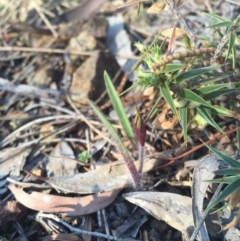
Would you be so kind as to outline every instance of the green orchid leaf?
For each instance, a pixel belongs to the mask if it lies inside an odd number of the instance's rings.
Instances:
[[[180,108],[180,123],[182,127],[183,131],[184,141],[187,141],[187,135],[188,119],[188,109],[186,106],[182,108]]]
[[[240,168],[240,162],[236,160],[233,158],[232,158],[224,153],[219,151],[216,149],[210,146],[205,143],[204,143],[208,148],[209,149],[215,154],[222,160],[229,165],[229,166],[235,168],[233,167]]]
[[[126,135],[132,143],[135,143],[135,137],[132,129],[131,124],[127,116],[121,101],[115,88],[107,72],[104,72],[104,77],[106,88],[112,104],[113,104],[114,110],[115,110],[117,114],[122,127]]]
[[[120,152],[129,171],[134,181],[134,182],[136,189],[140,190],[141,186],[140,181],[140,177],[130,155],[127,149],[119,136],[116,131],[111,124],[104,115],[99,109],[93,102],[89,100],[89,103],[91,107],[95,112],[99,118],[105,126],[110,133],[112,138],[113,138]]]
[[[240,179],[237,180],[227,186],[217,198],[209,205],[205,211],[206,212],[207,212],[217,205],[219,203],[222,201],[231,194],[240,188]]]
[[[207,102],[201,97],[192,91],[188,89],[184,89],[180,92],[179,96],[191,102],[195,102],[208,107],[213,108],[213,106]]]
[[[221,129],[211,116],[208,111],[208,110],[204,108],[206,107],[201,106],[197,108],[196,107],[197,112],[203,119],[207,120],[208,124],[212,125],[213,127],[222,133],[223,133],[222,129]]]
[[[209,67],[205,67],[192,70],[189,71],[181,74],[176,77],[176,81],[178,82],[182,82],[192,79],[201,75],[202,74],[204,74],[212,71],[220,67],[218,66],[207,66]]]
[[[169,105],[171,108],[173,112],[177,117],[179,120],[179,115],[175,105],[174,106],[174,102],[172,96],[170,92],[169,87],[166,81],[165,81],[161,87],[160,88],[161,94],[165,100]]]

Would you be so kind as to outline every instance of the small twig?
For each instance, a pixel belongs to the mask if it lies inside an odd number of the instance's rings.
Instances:
[[[27,47],[9,46],[0,46],[0,51],[4,52],[17,52],[15,51],[22,52],[34,52],[39,53],[58,54],[64,54],[75,55],[90,56],[94,54],[97,50],[93,51],[70,51],[63,49],[44,48],[31,47]],[[133,55],[117,54],[116,57],[119,57],[129,59],[136,60],[140,57]],[[14,57],[13,55],[13,59],[28,57],[32,56],[30,55],[26,56],[18,56]],[[11,56],[10,57],[6,57],[0,59],[4,61],[11,60]]]
[[[193,41],[197,40],[196,39],[194,32],[192,31],[183,17],[183,16],[179,11],[176,5],[175,4],[174,0],[165,0],[165,2],[169,8],[170,10],[178,20],[181,26],[185,31],[189,38]]]
[[[55,39],[56,38],[58,37],[58,33],[57,32],[49,21],[45,16],[45,15],[41,9],[38,5],[37,3],[36,5],[36,1],[33,1],[33,5],[35,9],[38,13],[41,18],[52,33]]]
[[[105,230],[107,235],[111,235],[110,234],[109,226],[107,220],[106,213],[105,209],[103,209],[101,210],[104,224]]]
[[[59,91],[50,89],[41,89],[37,87],[24,84],[16,85],[12,84],[11,82],[6,79],[0,78],[0,90],[2,91],[6,91],[11,92],[15,94],[27,95],[31,95],[35,97],[37,96],[41,96],[45,97],[49,94],[59,97],[61,94]]]
[[[155,169],[157,169],[169,166],[170,165],[181,158],[185,157],[185,156],[190,154],[206,146],[204,145],[206,144],[201,144],[197,146],[192,148],[188,151],[176,157],[165,158],[163,157],[159,157],[159,159],[168,161],[170,161],[165,164],[154,168]],[[240,130],[240,127],[239,127],[232,130],[225,132],[227,133],[222,134],[214,139],[208,141],[204,143],[208,144],[211,144],[224,137],[225,136],[235,132],[238,130]],[[157,158],[156,155],[155,157]]]
[[[208,214],[208,212],[204,212],[202,217],[201,219],[195,228],[194,232],[192,234],[191,239],[190,237],[189,241],[194,241],[201,227],[204,222],[206,217]],[[208,206],[213,202],[220,192],[223,186],[223,183],[220,183],[218,186],[218,187],[215,192],[211,200],[208,205]]]
[[[91,232],[87,231],[77,228],[73,227],[69,224],[58,217],[52,214],[50,214],[38,213],[35,218],[36,220],[41,217],[46,218],[48,218],[53,220],[57,222],[62,224],[62,225],[66,227],[72,232],[79,234],[83,234],[91,236],[95,236],[95,237],[107,239],[112,240],[116,240],[113,236],[107,235],[97,232]]]
[[[211,64],[216,64],[217,62],[217,60],[222,53],[223,51],[224,46],[226,45],[232,32],[234,32],[238,26],[231,26],[226,33],[222,38],[220,42],[215,51],[214,55],[211,59]]]
[[[47,53],[54,54],[52,53],[60,54],[64,54],[79,55],[90,56],[96,51],[69,51],[62,49],[43,48],[37,48],[27,47],[9,46],[3,46],[5,47],[0,46],[0,51],[5,51],[12,52],[16,51],[27,52]]]
[[[112,141],[105,135],[99,130],[92,125],[91,123],[77,108],[69,96],[66,97],[67,101],[71,107],[72,107],[75,112],[79,117],[83,121],[96,133],[104,139],[109,143],[112,143]]]
[[[30,128],[33,124],[34,125],[42,123],[47,122],[58,119],[63,119],[76,120],[81,119],[77,116],[65,115],[57,115],[55,116],[50,116],[42,118],[37,119],[30,122],[22,126],[14,131],[4,138],[0,143],[1,148],[5,146],[10,143],[10,142],[14,140],[15,136],[20,132]]]

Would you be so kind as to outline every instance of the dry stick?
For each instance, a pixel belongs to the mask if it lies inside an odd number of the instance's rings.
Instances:
[[[38,13],[41,18],[52,33],[55,38],[59,37],[58,36],[58,33],[57,32],[49,21],[46,17],[42,10],[35,1],[33,1],[33,5],[35,9]]]
[[[104,224],[105,230],[107,235],[110,235],[110,231],[109,226],[107,221],[106,212],[105,208],[101,210]]]
[[[157,169],[169,166],[170,165],[179,159],[184,157],[189,154],[190,154],[195,151],[199,149],[200,149],[205,146],[205,144],[201,144],[197,146],[192,148],[192,149],[176,157],[169,158],[159,157],[159,159],[169,161],[169,162],[163,165],[159,166],[153,169]],[[207,141],[206,144],[211,144],[227,135],[228,135],[237,131],[238,130],[240,130],[240,127],[236,128],[232,130],[225,132],[227,133],[222,134],[218,137],[215,138],[215,139]]]
[[[205,212],[199,222],[195,228],[194,232],[192,234],[190,239],[188,240],[190,241],[194,241],[198,233],[206,218],[208,214],[208,212]],[[217,189],[214,194],[208,206],[213,202],[220,192],[223,186],[223,183],[220,183],[217,188]]]
[[[75,120],[80,118],[78,116],[64,115],[60,115],[58,116],[50,116],[42,118],[37,119],[30,122],[22,126],[11,133],[0,142],[1,147],[3,147],[10,143],[10,142],[14,140],[14,139],[17,134],[18,133],[24,130],[28,129],[33,125],[58,119],[71,119]]]
[[[231,26],[228,30],[226,34],[224,35],[216,49],[216,50],[213,57],[211,59],[211,64],[216,64],[217,60],[223,51],[224,46],[226,45],[232,32],[234,32],[238,26]]]
[[[78,110],[69,96],[66,97],[66,98],[68,102],[75,112],[81,119],[83,121],[96,133],[104,139],[109,143],[111,144],[113,142],[107,137],[106,137],[103,133],[93,126],[89,120],[79,111],[81,110]]]
[[[83,234],[91,236],[94,236],[99,238],[103,238],[111,240],[117,240],[113,236],[107,235],[97,232],[91,232],[87,231],[77,228],[73,227],[69,224],[58,217],[52,214],[50,214],[38,213],[35,217],[36,221],[37,219],[42,217],[44,218],[48,218],[53,220],[57,222],[62,224],[64,226],[68,228],[71,232],[79,234]]]
[[[70,51],[63,49],[44,48],[40,48],[34,47],[36,48],[31,47],[27,47],[9,46],[0,46],[0,51],[15,52],[17,51],[22,52],[34,52],[39,53],[58,54],[64,54],[75,55],[90,56],[99,50],[91,51]],[[138,56],[130,55],[118,54],[115,56],[130,59],[134,59],[134,60],[138,59]],[[7,60],[11,58],[9,57],[5,58],[3,58],[3,60]],[[24,57],[28,57],[32,55],[27,55],[29,56],[22,56]],[[19,56],[18,56],[19,58],[21,57]],[[14,56],[13,58],[15,58]],[[54,40],[55,42],[55,39]]]
[[[12,52],[16,51],[27,52],[47,53],[54,54],[52,53],[60,54],[64,54],[81,55],[90,56],[96,51],[73,51],[75,52],[65,50],[63,49],[58,49],[40,48],[24,47],[20,47],[14,46],[16,47],[8,46],[3,46],[5,47],[0,46],[0,51],[7,51]]]
[[[185,31],[188,36],[191,40],[195,41],[196,39],[194,32],[192,31],[183,17],[183,16],[179,11],[176,5],[175,4],[174,0],[165,0],[165,4],[166,3],[170,10],[178,20],[181,26]]]

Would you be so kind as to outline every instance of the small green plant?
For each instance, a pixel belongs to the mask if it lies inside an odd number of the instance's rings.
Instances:
[[[136,47],[143,53],[142,60],[148,67],[147,70],[139,67],[136,71],[139,79],[135,86],[140,85],[146,87],[153,86],[158,94],[164,98],[173,112],[178,118],[183,130],[184,138],[187,141],[187,133],[189,125],[194,122],[195,126],[202,129],[209,124],[221,132],[223,131],[215,121],[215,116],[239,117],[239,111],[236,107],[234,101],[231,99],[227,108],[219,104],[219,100],[225,96],[239,91],[239,83],[232,77],[230,82],[230,75],[233,76],[233,72],[229,71],[225,73],[221,72],[226,60],[231,60],[233,69],[235,67],[237,38],[235,31],[240,28],[239,24],[240,20],[239,16],[233,21],[220,17],[215,14],[208,14],[212,23],[208,28],[215,28],[216,32],[221,36],[226,36],[228,48],[220,57],[224,57],[222,64],[216,64],[218,59],[215,59],[216,51],[219,59],[218,49],[216,43],[212,43],[205,36],[204,40],[207,46],[211,46],[174,54],[171,49],[174,41],[174,32],[172,35],[169,46],[170,53],[165,58],[161,47],[154,43],[149,46],[144,45],[140,43],[136,43]],[[212,65],[198,68],[195,62],[204,61],[203,54],[215,53],[211,60]],[[186,35],[185,38],[186,48],[191,49],[190,41]],[[171,63],[174,60],[181,60],[181,62]],[[225,33],[220,32],[224,27]],[[193,59],[188,57],[194,57]]]
[[[87,150],[82,152],[78,155],[78,159],[82,162],[86,163],[91,157],[91,156]]]

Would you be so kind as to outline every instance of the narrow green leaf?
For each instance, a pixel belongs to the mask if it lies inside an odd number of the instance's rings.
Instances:
[[[215,154],[222,160],[229,165],[229,166],[235,168],[233,167],[240,168],[240,162],[236,160],[233,158],[232,158],[224,153],[219,151],[216,149],[210,146],[205,143],[204,143],[208,148],[210,150]]]
[[[209,67],[205,67],[192,70],[189,71],[181,74],[176,77],[176,81],[179,82],[186,81],[194,78],[201,75],[202,74],[204,74],[212,71],[220,67],[218,66],[207,66]]]
[[[212,28],[223,27],[228,27],[233,25],[234,24],[230,21],[224,21],[226,22],[222,22],[214,24],[208,26],[208,28]]]
[[[184,141],[187,141],[187,132],[188,122],[187,124],[188,120],[188,109],[186,106],[182,108],[180,108],[180,123],[182,127],[183,131],[184,139]]]
[[[234,44],[232,50],[232,68],[235,69],[236,67],[237,54],[236,49],[236,44]]]
[[[106,88],[112,104],[113,104],[114,110],[115,110],[117,114],[122,127],[126,135],[133,144],[135,141],[135,137],[132,129],[131,124],[127,116],[121,101],[115,88],[109,76],[105,70],[104,75],[104,77]]]
[[[206,120],[207,120],[208,124],[212,125],[215,128],[222,133],[223,133],[222,129],[221,129],[211,116],[207,110],[206,110],[204,106],[201,106],[196,109],[198,114],[203,118]]]
[[[227,60],[229,56],[232,51],[235,44],[236,37],[236,33],[231,32],[229,40],[228,49],[227,54],[225,60],[226,61]]]
[[[206,15],[210,17],[210,18],[221,22],[230,21],[229,19],[222,17],[217,14],[213,13],[203,13]]]
[[[235,113],[232,111],[224,107],[216,105],[214,105],[212,110],[211,108],[211,113],[222,116],[234,117],[238,114],[236,113]]]
[[[203,105],[208,107],[213,108],[213,106],[207,102],[202,98],[201,97],[190,90],[188,89],[184,89],[180,92],[179,96],[187,100],[192,102],[196,102]]]
[[[104,115],[99,109],[99,108],[95,106],[95,104],[91,101],[89,99],[89,103],[91,107],[94,111],[98,117],[105,126],[110,133],[112,137],[113,137],[117,144],[117,145],[121,146],[121,147],[126,155],[128,155],[128,152],[121,139],[114,128]]]
[[[240,179],[237,180],[227,186],[217,198],[209,205],[205,211],[206,212],[207,212],[217,205],[219,203],[224,200],[224,199],[235,191],[239,189],[240,187]]]
[[[240,176],[238,175],[236,176],[223,177],[221,178],[208,180],[204,180],[203,182],[216,183],[220,183],[229,184],[239,179],[240,179]]]
[[[206,86],[205,86],[198,88],[197,89],[198,94],[202,94],[200,95],[211,93],[213,91],[215,91],[223,88],[229,85],[228,83],[223,83],[221,84],[217,84]]]
[[[240,134],[239,123],[240,122],[236,121],[237,130],[237,134],[236,132],[237,136],[238,149],[239,151],[240,145]]]
[[[165,81],[161,87],[160,88],[161,94],[167,103],[168,103],[171,108],[173,112],[177,117],[179,120],[179,115],[177,110],[174,104],[173,99],[168,86],[167,82]]]
[[[211,100],[217,97],[228,94],[232,93],[237,91],[237,89],[225,89],[221,90],[217,90],[212,92],[213,93],[208,94],[203,98],[208,101],[209,100]]]
[[[186,67],[186,65],[180,64],[168,64],[166,65],[165,65],[163,69],[162,68],[161,73],[166,73],[176,71],[182,69]]]
[[[140,177],[130,155],[127,149],[119,136],[116,131],[111,124],[104,115],[93,102],[89,100],[89,103],[91,107],[95,112],[99,118],[108,130],[110,132],[111,136],[114,140],[120,152],[129,171],[132,177],[136,188],[139,189],[140,189],[141,186],[140,181]]]
[[[209,84],[212,84],[216,82],[229,77],[229,75],[222,75],[217,77],[215,76],[211,78],[208,77],[207,79],[203,79],[199,81],[200,80],[193,81],[195,80],[191,81],[191,82],[194,87],[196,85],[201,86]]]
[[[240,174],[240,168],[225,168],[223,169],[222,169],[215,171],[215,174],[218,175],[227,175],[225,176],[230,175],[236,175]]]

